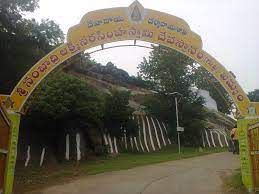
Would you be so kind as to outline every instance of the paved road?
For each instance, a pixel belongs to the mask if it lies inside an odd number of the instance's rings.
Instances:
[[[230,153],[218,153],[216,154],[199,157],[175,161],[140,167],[137,167],[132,169],[106,173],[90,176],[72,182],[64,185],[53,186],[40,192],[35,192],[32,194],[110,194],[222,194],[222,177],[239,167],[239,163],[238,156],[235,156]]]

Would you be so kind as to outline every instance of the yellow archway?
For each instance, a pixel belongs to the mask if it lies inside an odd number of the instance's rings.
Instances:
[[[214,58],[202,49],[202,41],[199,35],[193,32],[185,21],[177,17],[164,13],[144,8],[144,7],[136,1],[128,7],[124,7],[107,9],[90,12],[83,16],[79,24],[70,28],[67,35],[67,43],[61,45],[43,58],[30,69],[24,76],[14,89],[10,96],[12,103],[11,110],[19,112],[26,101],[32,92],[43,79],[47,75],[57,66],[74,55],[87,49],[100,45],[112,42],[127,40],[140,40],[162,45],[172,48],[188,56],[204,67],[208,71],[221,83],[233,100],[239,110],[241,115],[248,115],[248,109],[251,104],[247,96],[233,76]],[[257,106],[257,113],[259,113],[259,106]]]
[[[243,140],[241,146],[248,147],[247,132],[246,134],[247,126],[252,122],[258,122],[259,110],[259,103],[250,102],[246,94],[235,79],[232,74],[225,69],[218,61],[202,49],[202,41],[199,35],[193,32],[185,21],[177,17],[164,13],[149,9],[145,9],[137,0],[128,7],[123,7],[99,10],[87,13],[81,20],[79,24],[70,28],[67,35],[67,43],[64,43],[37,62],[23,77],[13,90],[10,95],[4,97],[6,108],[12,113],[10,118],[14,124],[12,127],[13,132],[10,140],[9,151],[10,149],[9,158],[14,159],[16,150],[18,135],[18,129],[20,117],[19,114],[26,101],[40,82],[53,70],[64,61],[79,53],[96,46],[118,41],[129,40],[140,40],[165,46],[176,50],[188,56],[204,67],[208,71],[217,79],[226,90],[233,100],[240,113],[243,118],[254,118],[251,122],[247,120],[240,121],[239,128],[243,131],[242,136]],[[241,150],[242,159],[241,164],[242,170],[248,175],[243,180],[248,187],[252,186],[251,173],[250,156],[247,149]],[[12,179],[8,180],[6,176],[6,193],[11,192],[12,183]],[[13,174],[14,168],[13,164],[6,174]]]

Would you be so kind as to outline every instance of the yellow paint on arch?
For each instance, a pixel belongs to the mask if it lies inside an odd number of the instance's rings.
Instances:
[[[16,111],[20,111],[27,99],[40,82],[56,67],[63,62],[74,55],[87,49],[103,44],[125,40],[140,40],[162,45],[172,48],[188,56],[193,59],[211,73],[222,85],[230,95],[242,115],[247,115],[250,102],[247,96],[235,79],[218,61],[206,52],[202,50],[202,41],[199,35],[193,32],[185,21],[177,17],[164,13],[144,8],[144,7],[136,1],[128,7],[113,8],[90,12],[83,16],[79,24],[70,28],[67,37],[67,43],[60,46],[51,52],[32,67],[24,76],[11,93],[10,98],[13,103],[12,110]],[[257,114],[259,114],[259,105],[258,107]]]

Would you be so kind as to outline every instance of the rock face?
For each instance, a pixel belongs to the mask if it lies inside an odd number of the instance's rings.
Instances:
[[[156,118],[137,111],[133,115],[134,120],[138,123],[138,136],[126,136],[126,134],[121,138],[112,137],[110,134],[100,134],[99,130],[93,129],[75,129],[71,128],[61,131],[51,132],[47,130],[45,132],[38,132],[35,130],[22,130],[21,129],[17,161],[18,159],[18,167],[29,167],[32,165],[36,165],[40,166],[50,164],[68,161],[76,161],[85,160],[90,157],[102,154],[106,151],[111,154],[117,154],[121,152],[149,152],[158,151],[173,143],[177,143],[177,140],[171,139],[169,138],[168,133],[167,124]],[[228,132],[225,125],[222,124],[217,127],[203,130],[201,134],[202,144],[203,147],[228,147]]]
[[[105,153],[116,154],[126,151],[131,152],[150,152],[157,151],[173,143],[177,143],[177,140],[169,138],[168,133],[167,124],[163,121],[139,111],[134,111],[133,118],[138,124],[138,136],[126,136],[126,134],[121,138],[112,137],[110,134],[102,134],[99,129],[80,128],[74,128],[75,125],[67,126],[66,130],[51,129],[37,130],[20,128],[17,162],[18,167],[30,167],[32,164],[40,166],[51,163],[51,164],[68,161],[78,161],[87,159],[90,157],[100,155]],[[83,68],[75,69],[66,69],[67,73],[73,74],[87,80],[88,84],[105,93],[108,93],[110,89],[115,88],[121,90],[130,90],[132,94],[130,101],[130,106],[136,110],[141,110],[140,102],[144,96],[152,93],[148,90],[140,87],[144,83],[134,81],[134,78],[129,76],[126,72],[117,68],[112,64],[108,64],[104,67],[96,64],[87,69]],[[208,120],[208,128],[203,130],[201,134],[202,144],[203,147],[223,147],[228,146],[229,135],[227,130],[231,128],[236,124],[234,120],[218,112],[216,102],[210,97],[209,93],[201,90],[200,95],[206,98],[206,105],[214,113],[214,117]],[[132,85],[133,82],[140,85]]]

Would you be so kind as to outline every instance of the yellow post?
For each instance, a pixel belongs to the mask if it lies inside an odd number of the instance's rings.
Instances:
[[[20,114],[18,113],[11,113],[10,112],[9,117],[11,121],[11,128],[9,142],[9,146],[6,164],[5,178],[4,181],[4,194],[12,194],[14,178],[15,168],[17,152],[18,137],[19,133],[20,118]]]
[[[7,156],[8,152],[8,147],[10,128],[10,121],[8,117],[7,113],[5,109],[2,105],[0,99],[0,192],[1,194],[3,193],[4,181],[6,165]]]
[[[256,172],[255,173],[255,168],[256,164],[254,164],[251,158],[252,154],[253,154],[251,148],[252,142],[255,137],[251,136],[251,134],[250,127],[258,123],[259,123],[259,118],[254,117],[248,118],[250,117],[238,120],[238,131],[239,137],[240,157],[241,167],[242,179],[243,183],[250,193],[254,191],[256,186],[255,183],[255,179],[254,175]]]

